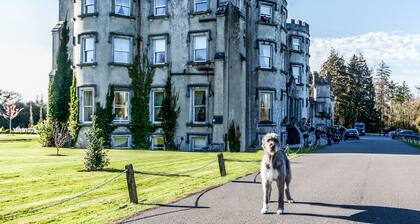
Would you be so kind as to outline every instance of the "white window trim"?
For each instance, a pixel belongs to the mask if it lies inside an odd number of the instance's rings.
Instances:
[[[274,92],[272,91],[259,91],[259,100],[258,111],[259,117],[258,115],[259,122],[273,122],[274,120]],[[264,94],[269,94],[271,95],[270,100],[270,108],[269,106],[270,112],[269,116],[270,120],[266,121],[263,121],[261,118],[261,99],[262,101],[261,95]]]
[[[166,150],[165,147],[165,145],[163,145],[163,148],[157,147],[154,145],[154,138],[156,137],[160,137],[164,138],[164,136],[159,134],[160,135],[152,135],[150,136],[151,144],[151,149],[154,150]]]
[[[274,56],[273,52],[274,48],[272,43],[266,43],[260,42],[259,45],[259,66],[260,68],[269,69],[273,68],[273,54]],[[269,57],[265,56],[264,57],[261,53],[261,49],[260,51],[262,45],[265,45],[270,47],[270,55]],[[261,58],[269,58],[269,66],[267,67],[263,67],[261,63]]]
[[[194,12],[205,12],[209,10],[209,0],[194,0]],[[198,11],[197,8],[197,4],[201,4],[202,3],[206,3],[207,5],[207,9],[203,11]]]
[[[130,135],[120,135],[114,134],[116,135],[111,135],[111,144],[113,149],[130,149],[132,144],[132,136]],[[127,143],[127,147],[115,147],[114,138],[117,137],[127,137],[128,139]]]
[[[168,14],[168,0],[166,0],[166,4],[162,5],[158,5],[156,4],[156,0],[154,0],[153,13],[154,16],[164,16]],[[165,8],[165,14],[157,14],[157,9],[159,9],[160,8]]]
[[[152,44],[153,60],[153,64],[158,65],[166,64],[168,60],[167,58],[168,52],[167,54],[168,48],[167,38],[163,37],[165,36],[160,36],[158,37],[154,37],[152,40]],[[165,42],[165,52],[164,50],[165,57],[165,61],[162,63],[157,63],[157,60],[156,53],[159,53],[157,52],[156,51],[156,41],[159,40],[164,40]],[[162,53],[162,52],[158,52],[160,53]]]
[[[127,98],[128,104],[128,119],[126,120],[118,120],[117,121],[116,116],[113,121],[115,123],[129,123],[131,120],[131,111],[130,113],[131,107],[131,100],[130,91],[114,91],[113,106],[113,112],[115,115],[115,93],[119,92],[124,93],[128,93],[128,100]]]
[[[198,34],[193,34],[192,36],[192,40],[193,58],[193,62],[205,62],[209,60],[209,38],[208,33],[202,33]],[[196,49],[195,42],[195,38],[197,37],[205,37],[206,39],[206,48],[199,48]],[[206,50],[206,59],[204,60],[196,60],[196,50],[203,50],[204,49]]]
[[[81,45],[80,43],[81,51],[81,64],[85,64],[96,63],[96,36],[92,35],[83,35],[85,36],[81,36]],[[89,50],[93,52],[93,61],[91,62],[86,61],[85,54],[86,51],[87,53],[86,46],[86,39],[93,39],[93,50]]]
[[[92,112],[94,115],[95,111],[95,89],[91,87],[84,87],[79,89],[79,95],[81,96],[80,103],[80,119],[79,119],[82,124],[90,124],[94,121],[85,121],[84,118],[84,96],[83,92],[89,90],[87,91],[92,91]]]
[[[209,105],[209,94],[208,87],[192,87],[190,91],[191,100],[190,101],[190,119],[192,122],[192,124],[206,124],[208,123]],[[195,106],[194,104],[195,100],[195,96],[194,92],[197,90],[205,90],[206,104],[206,118],[204,122],[199,122],[195,121]]]
[[[128,11],[129,11],[128,15],[123,14],[119,14],[116,9],[118,5],[119,6],[121,5],[119,4],[117,4],[117,2],[118,1],[114,0],[114,8],[113,10],[115,14],[123,16],[131,16],[132,14],[132,0],[129,0]],[[126,6],[122,5],[120,6],[126,7],[128,6]]]
[[[154,102],[155,104],[155,94],[153,93],[158,92],[163,92],[164,94],[164,89],[162,88],[155,88],[153,89],[152,89],[151,93],[152,95],[150,96],[151,102],[150,109],[151,107],[151,115],[152,123],[155,124],[160,124],[163,122],[159,121],[156,121],[155,107]]]
[[[209,137],[205,135],[190,135],[189,137],[190,151],[193,152],[197,150],[195,149],[194,148],[194,140],[192,139],[197,138],[205,138],[206,144],[207,147],[209,144]]]
[[[112,37],[112,57],[113,57],[112,61],[115,63],[127,64],[131,64],[132,62],[132,51],[133,51],[132,47],[132,43],[133,41],[131,37],[124,36],[120,36],[116,35]],[[128,54],[128,62],[116,62],[115,59],[115,51],[116,53],[115,44],[115,39],[124,39],[129,41],[129,51],[127,52]],[[124,51],[117,51],[120,52],[126,52]]]

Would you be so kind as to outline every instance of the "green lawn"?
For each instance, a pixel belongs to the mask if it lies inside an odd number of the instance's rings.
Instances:
[[[80,198],[52,208],[18,217],[14,219],[0,220],[0,224],[6,222],[15,223],[108,223],[114,221],[151,207],[157,203],[166,203],[204,189],[222,184],[242,176],[255,172],[259,169],[259,163],[227,162],[226,167],[228,175],[224,178],[220,177],[215,153],[199,153],[148,151],[110,150],[109,154],[111,163],[109,167],[112,170],[97,172],[82,172],[84,151],[79,149],[62,149],[59,153],[66,156],[54,156],[57,150],[41,148],[37,141],[34,139],[30,141],[0,141],[0,216],[52,204],[92,188],[117,175],[127,163],[132,163],[135,169],[144,171],[174,173],[201,166],[213,161],[212,165],[184,176],[170,177],[135,174],[140,205],[129,204],[125,175],[105,186]],[[259,160],[263,154],[259,153],[225,153],[225,158],[245,160]]]

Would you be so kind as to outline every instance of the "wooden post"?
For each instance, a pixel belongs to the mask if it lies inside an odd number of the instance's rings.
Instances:
[[[126,175],[128,190],[131,204],[132,203],[138,204],[138,199],[136,185],[133,166],[132,164],[128,164],[125,166],[126,170]]]
[[[222,153],[220,153],[217,155],[218,159],[220,174],[222,177],[225,176],[226,176],[225,161]]]

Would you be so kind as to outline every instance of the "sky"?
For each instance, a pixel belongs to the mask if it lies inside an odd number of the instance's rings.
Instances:
[[[353,0],[349,1],[339,0],[288,0],[289,18],[302,19],[310,24],[311,34],[311,68],[318,71],[333,47],[347,60],[354,54],[363,53],[372,69],[382,60],[391,66],[393,73],[392,78],[398,82],[406,81],[412,87],[420,84],[420,0]],[[34,1],[22,0],[2,1],[3,14],[0,23],[0,62],[0,89],[11,90],[20,92],[25,100],[33,100],[43,95],[45,100],[47,96],[48,75],[51,69],[51,30],[57,22],[58,16],[58,0],[38,0]]]

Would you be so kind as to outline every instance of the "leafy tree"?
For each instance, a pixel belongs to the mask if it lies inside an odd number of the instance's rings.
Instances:
[[[21,100],[21,95],[19,93],[11,91],[7,91],[3,90],[0,89],[0,104],[2,105],[8,103],[17,102]]]
[[[235,125],[235,123],[236,122],[232,121],[229,126],[227,136],[229,147],[230,152],[240,152],[240,143],[241,133],[239,125]]]
[[[142,148],[144,149],[149,147],[149,135],[151,131],[151,127],[149,115],[149,97],[151,89],[151,85],[153,81],[154,74],[154,70],[149,66],[148,61],[146,56],[142,57],[141,64],[140,61],[140,57],[136,55],[133,65],[130,67],[128,72],[131,79],[131,83],[132,89],[134,94],[131,100],[131,123],[130,128],[133,138],[133,143],[135,148]]]
[[[54,146],[55,141],[54,138],[54,126],[53,122],[51,118],[48,118],[40,122],[34,127],[36,131],[39,136],[39,140],[42,146],[45,147],[50,147]]]
[[[69,118],[70,86],[71,87],[73,78],[72,63],[69,57],[68,50],[69,35],[70,31],[67,25],[67,21],[65,21],[61,33],[60,45],[58,50],[57,59],[57,67],[54,76],[50,79],[49,94],[49,116],[51,116],[54,121],[67,122]]]
[[[76,77],[74,74],[72,84],[70,91],[70,100],[69,107],[70,111],[68,125],[69,133],[71,137],[72,144],[74,144],[77,140],[78,135],[79,131],[79,100],[77,94],[77,82]]]
[[[95,135],[97,135],[97,138],[101,138],[103,140],[105,148],[110,148],[111,146],[111,135],[115,128],[112,124],[113,121],[115,116],[113,113],[113,109],[114,91],[112,85],[109,89],[106,99],[105,105],[103,108],[99,102],[98,102],[96,106],[94,115],[96,119],[95,124],[95,128],[98,130],[95,130]]]
[[[24,108],[18,108],[15,103],[10,103],[8,104],[4,104],[3,107],[3,111],[0,115],[5,119],[9,121],[9,133],[13,132],[12,131],[12,123],[13,119],[15,119],[23,109]]]
[[[59,122],[55,122],[54,125],[54,145],[56,148],[56,155],[59,156],[59,149],[65,147],[71,140],[71,138],[68,127],[67,128],[67,123]]]
[[[84,164],[86,171],[92,171],[101,170],[105,167],[109,165],[109,159],[107,156],[107,150],[105,149],[107,144],[105,139],[103,137],[103,131],[98,125],[99,118],[95,114],[93,117],[92,128],[87,132],[86,136],[89,144],[86,153]]]
[[[171,150],[177,149],[177,147],[174,140],[177,126],[177,120],[179,116],[180,112],[180,108],[177,104],[179,96],[178,94],[174,94],[175,91],[172,86],[171,76],[168,74],[164,91],[164,97],[160,114],[162,118],[162,128],[164,133],[165,147],[167,149],[173,149]]]

